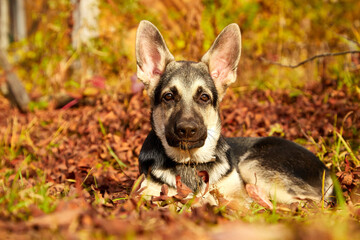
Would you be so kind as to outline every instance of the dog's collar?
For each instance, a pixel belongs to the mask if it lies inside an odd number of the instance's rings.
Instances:
[[[206,164],[215,162],[217,159],[216,155],[215,157],[214,155],[210,160],[210,161],[199,163],[194,162],[190,161],[187,163],[183,163],[183,164],[192,168],[195,168],[197,166]]]

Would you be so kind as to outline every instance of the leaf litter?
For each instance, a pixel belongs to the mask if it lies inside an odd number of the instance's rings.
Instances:
[[[217,192],[211,192],[222,205],[217,207],[206,204],[199,206],[197,197],[190,197],[192,192],[181,180],[179,175],[176,180],[177,194],[173,196],[168,196],[169,188],[163,184],[160,196],[155,196],[148,200],[141,197],[140,183],[144,180],[144,176],[139,177],[137,160],[144,140],[151,129],[149,99],[140,92],[134,94],[92,96],[93,100],[61,109],[38,110],[25,115],[13,108],[2,98],[0,102],[0,153],[2,157],[0,173],[3,179],[0,188],[1,205],[0,218],[0,235],[28,239],[33,236],[77,238],[81,235],[89,238],[112,235],[120,237],[136,236],[142,238],[173,238],[186,239],[190,238],[208,239],[233,238],[240,235],[263,239],[281,238],[288,239],[314,239],[314,233],[323,234],[323,228],[306,226],[299,223],[290,223],[283,222],[276,225],[258,224],[250,224],[251,220],[247,220],[248,209],[240,213],[226,206],[226,202]],[[239,95],[230,90],[222,103],[223,134],[228,137],[243,136],[260,136],[275,135],[299,142],[314,152],[322,152],[322,160],[335,171],[347,203],[353,210],[354,220],[359,219],[360,211],[355,206],[360,203],[359,197],[360,166],[354,164],[352,157],[360,159],[359,153],[360,137],[360,101],[359,96],[348,94],[346,88],[335,90],[334,85],[320,87],[316,85],[304,88],[302,95],[291,96],[287,90],[267,91],[257,90]],[[258,214],[275,212],[270,201],[263,198],[255,186],[249,186],[250,191],[259,202]],[[36,189],[42,176],[47,188],[45,194],[34,197],[24,197],[38,192],[26,193],[27,189]],[[353,157],[346,152],[346,148],[336,136],[335,132],[341,132],[343,138],[348,141],[355,151]],[[308,210],[287,205],[291,216],[306,215]],[[196,173],[206,184],[205,193],[209,191],[208,172],[201,171]],[[9,192],[15,185],[20,182],[18,199],[11,199]],[[16,211],[9,206],[32,198]],[[345,160],[335,167],[334,160],[338,156],[343,156]],[[338,153],[328,146],[338,143]],[[40,204],[49,196],[47,208]],[[273,236],[265,233],[274,231],[279,232]],[[32,200],[37,197],[43,200]],[[359,234],[359,228],[355,232]]]

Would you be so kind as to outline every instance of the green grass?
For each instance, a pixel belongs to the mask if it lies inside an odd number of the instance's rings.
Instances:
[[[124,168],[128,166],[127,165],[121,161],[109,144],[105,141],[106,148],[111,156],[113,157],[119,166],[120,168]],[[104,138],[105,138],[107,134],[104,126],[101,120],[99,118],[98,120],[99,125],[102,135],[103,133]]]
[[[22,170],[24,168],[29,167],[31,157],[27,157],[18,169],[10,170],[6,171],[5,174],[1,174],[0,187],[0,198],[1,214],[14,220],[20,219],[23,220],[27,220],[31,216],[30,207],[35,206],[45,213],[50,213],[56,208],[56,197],[50,195],[48,191],[51,184],[46,182],[46,174],[42,171],[38,169],[36,171],[36,176],[30,178],[23,175]]]
[[[56,205],[55,197],[50,195],[48,191],[51,184],[46,182],[46,173],[42,170],[35,167],[32,163],[42,160],[34,154],[38,151],[31,139],[30,135],[34,128],[37,122],[36,117],[25,126],[20,126],[16,116],[9,119],[9,124],[4,134],[0,139],[0,167],[2,170],[0,173],[0,198],[1,214],[12,219],[27,219],[31,214],[29,208],[31,206],[36,206],[45,213],[50,213],[55,209]],[[8,164],[14,164],[14,167],[9,167]]]

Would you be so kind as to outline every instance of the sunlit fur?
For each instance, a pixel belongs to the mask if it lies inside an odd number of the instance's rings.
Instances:
[[[240,173],[244,182],[248,184],[253,184],[259,187],[272,199],[276,201],[277,200],[280,202],[290,204],[294,202],[294,194],[298,200],[309,200],[320,201],[322,198],[321,192],[317,189],[304,182],[305,181],[298,180],[291,175],[281,173],[277,171],[274,171],[261,167],[261,162],[254,159],[255,160],[244,162],[240,161],[239,165]],[[324,184],[325,196],[326,200],[332,193],[332,183],[331,178],[327,178]]]

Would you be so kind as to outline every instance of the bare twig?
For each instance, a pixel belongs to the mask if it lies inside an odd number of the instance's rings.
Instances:
[[[348,51],[333,53],[325,53],[317,55],[315,55],[309,58],[294,65],[288,65],[277,62],[270,61],[266,59],[261,57],[260,59],[264,62],[270,64],[281,66],[281,67],[296,68],[302,65],[315,59],[320,58],[332,56],[336,56],[349,54],[353,54],[360,53],[360,51],[358,50],[354,50],[352,51]]]

